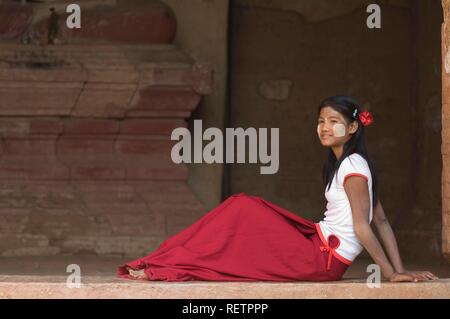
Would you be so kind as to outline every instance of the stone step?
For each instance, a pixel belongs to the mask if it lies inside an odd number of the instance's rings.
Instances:
[[[345,273],[342,281],[336,282],[208,282],[202,281],[180,282],[146,281],[135,281],[116,278],[115,273],[117,266],[141,256],[129,257],[98,256],[79,255],[75,256],[19,257],[0,257],[0,298],[142,298],[151,299],[155,298],[210,299],[218,298],[247,299],[258,298],[280,299],[329,298],[345,299],[366,298],[386,298],[390,299],[411,298],[415,299],[422,298],[450,298],[450,268],[446,265],[420,265],[404,264],[407,269],[427,270],[431,271],[440,277],[439,281],[412,283],[396,283],[382,282],[380,288],[369,288],[366,283],[367,276],[366,269],[371,260],[358,257]],[[69,264],[76,264],[80,266],[81,274],[81,288],[68,288],[66,282],[69,274],[66,270]],[[149,249],[147,253],[153,251]]]
[[[44,277],[6,276],[0,276],[0,298],[25,298],[38,299],[59,298],[118,299],[130,298],[137,299],[272,299],[315,299],[322,298],[345,299],[371,299],[375,298],[392,299],[402,299],[407,298],[417,299],[450,298],[450,279],[440,280],[436,282],[418,283],[382,283],[381,288],[368,288],[365,281],[344,280],[340,282],[320,283],[271,283],[257,282],[253,283],[241,282],[200,282],[196,281],[180,283],[154,282],[133,282],[111,278],[97,277],[88,277],[83,280],[80,288],[69,288],[66,283],[67,277],[58,277],[52,276]]]
[[[9,50],[10,52],[19,51],[26,51],[42,49],[57,52],[63,52],[67,51],[74,52],[93,52],[102,51],[109,52],[112,54],[126,50],[133,51],[154,51],[175,50],[177,46],[173,44],[142,44],[136,43],[132,44],[114,43],[97,43],[93,42],[87,43],[65,44],[59,45],[42,45],[32,44],[24,45],[16,42],[0,41],[0,47],[2,48],[2,52]]]
[[[187,55],[172,45],[94,45],[28,46],[8,44],[0,44],[0,116],[58,116],[118,118],[132,117],[137,118],[188,118],[193,110],[199,103],[201,95],[211,93],[212,71],[208,66],[196,63]]]
[[[139,136],[147,138],[160,139],[168,140],[172,130],[178,127],[186,127],[188,123],[183,119],[169,119],[165,118],[149,119],[108,119],[102,118],[98,119],[86,118],[69,118],[47,117],[0,117],[0,133],[5,140],[9,138],[39,138],[37,137],[45,138],[46,136],[50,138],[53,134],[69,136],[73,138],[79,135],[84,138],[89,135],[99,135],[108,136],[108,134],[119,134],[125,136]]]
[[[194,62],[191,57],[173,45],[95,45],[97,44],[85,45],[81,44],[75,45],[34,45],[6,44],[0,42],[0,62],[4,63],[17,61],[50,60],[55,59],[75,61],[101,61],[105,59],[114,61],[114,60],[132,63],[142,62],[192,64]]]
[[[36,69],[43,68],[79,68],[83,67],[88,68],[98,68],[103,67],[112,68],[129,67],[150,66],[160,66],[176,68],[177,67],[189,67],[191,61],[187,59],[182,59],[177,55],[170,55],[166,53],[161,53],[157,55],[153,53],[149,53],[145,58],[139,59],[137,55],[119,56],[104,56],[100,54],[96,54],[91,56],[79,56],[71,54],[66,56],[48,55],[43,55],[39,56],[35,55],[3,55],[0,59],[0,68],[22,67],[28,67]]]
[[[43,117],[62,116],[122,119],[127,117],[154,118],[188,118],[200,100],[200,96],[191,87],[187,86],[192,76],[191,70],[182,71],[153,73],[150,82],[144,83],[145,79],[140,83],[110,83],[89,83],[38,81],[34,82],[26,81],[0,81],[0,116],[18,117],[23,116],[38,116]],[[97,78],[97,79],[113,75],[114,74],[102,71],[88,76]],[[43,77],[48,79],[55,74],[44,73]],[[121,76],[122,72],[115,72],[114,76]],[[65,73],[63,77],[69,77]]]

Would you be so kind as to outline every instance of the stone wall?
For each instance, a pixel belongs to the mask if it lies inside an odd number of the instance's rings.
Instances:
[[[441,42],[440,29],[443,18],[440,0],[433,1],[415,1],[412,10],[413,55],[411,68],[413,73],[411,93],[413,130],[411,139],[412,145],[412,152],[411,157],[413,165],[410,177],[410,184],[412,195],[411,207],[398,213],[400,217],[396,226],[396,233],[399,237],[400,249],[414,260],[422,259],[426,260],[441,255],[442,202],[440,189],[442,166],[442,159],[440,155],[441,137],[441,112],[442,108],[441,69]]]
[[[212,75],[210,69],[165,40],[155,38],[147,43],[119,41],[114,31],[107,37],[99,36],[99,41],[83,35],[79,41],[60,34],[57,45],[47,45],[43,36],[32,37],[31,43],[22,43],[19,35],[0,41],[0,54],[0,256],[72,254],[87,254],[140,256],[156,248],[163,240],[190,225],[206,211],[188,185],[188,169],[186,165],[173,163],[170,156],[173,143],[170,138],[173,129],[188,126],[187,120],[199,103],[202,96],[211,92]],[[162,30],[171,26],[162,22],[154,27]],[[132,9],[139,13],[139,5]],[[106,21],[111,12],[107,10]]]
[[[27,2],[21,3],[17,1],[5,0],[0,7],[0,39],[6,40],[23,39],[26,35],[30,42],[44,44],[48,42],[48,32],[50,21],[51,9],[55,10],[56,44],[80,42],[88,40],[100,42],[137,43],[172,43],[175,36],[177,26],[176,19],[170,7],[157,0],[129,0],[125,1],[117,0],[83,0],[76,2],[80,6],[81,28],[70,29],[66,25],[66,21],[70,13],[66,13],[66,7],[73,2],[62,0],[52,0],[41,2]]]

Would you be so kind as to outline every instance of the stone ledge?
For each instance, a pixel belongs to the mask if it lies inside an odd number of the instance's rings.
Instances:
[[[274,299],[331,298],[349,299],[354,298],[428,298],[450,299],[450,270],[447,264],[421,265],[405,264],[406,269],[430,270],[442,279],[432,282],[408,283],[395,283],[383,282],[380,288],[368,288],[365,282],[367,265],[373,262],[369,259],[358,258],[344,275],[344,280],[337,282],[219,282],[194,281],[186,282],[136,281],[121,279],[115,276],[116,267],[134,258],[114,256],[70,255],[56,256],[0,257],[0,298],[140,298],[169,299],[178,298],[185,299],[218,298],[222,299],[237,298],[245,299],[258,298]],[[69,264],[78,264],[81,269],[81,289],[66,287],[67,275],[66,269]]]
[[[338,282],[316,283],[303,282],[293,283],[259,282],[210,282],[194,281],[188,282],[134,281],[118,279],[113,277],[97,276],[83,277],[81,288],[67,288],[65,276],[0,276],[0,298],[35,298],[39,299],[50,298],[103,298],[170,299],[176,298],[187,299],[228,299],[232,298],[241,299],[294,299],[327,298],[347,299],[370,298],[385,298],[389,299],[416,298],[428,299],[433,298],[450,299],[450,279],[443,279],[433,282],[411,283],[382,283],[380,288],[368,288],[364,280],[345,280]]]

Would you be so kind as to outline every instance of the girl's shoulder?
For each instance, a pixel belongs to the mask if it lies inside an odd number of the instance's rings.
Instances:
[[[349,171],[353,171],[370,172],[369,164],[368,163],[366,159],[361,155],[357,153],[353,153],[349,155],[342,161],[342,162],[339,168],[340,171],[342,167],[342,171],[345,173]]]
[[[342,161],[342,163],[347,162],[345,163],[350,163],[355,162],[359,164],[363,164],[368,166],[368,162],[367,161],[363,156],[358,153],[353,153],[349,155]]]

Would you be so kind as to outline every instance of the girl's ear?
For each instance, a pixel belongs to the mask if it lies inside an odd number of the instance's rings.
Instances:
[[[352,123],[350,123],[349,130],[349,134],[353,134],[357,131],[359,124],[357,121],[352,121]]]

